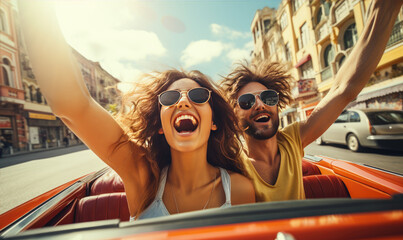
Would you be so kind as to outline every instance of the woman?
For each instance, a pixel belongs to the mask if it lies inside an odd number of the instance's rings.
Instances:
[[[19,5],[23,33],[25,37],[28,51],[32,65],[42,91],[53,111],[93,151],[119,174],[124,182],[130,214],[134,218],[147,218],[216,207],[254,202],[254,190],[250,180],[240,174],[242,170],[238,160],[240,149],[236,133],[235,117],[229,106],[204,75],[196,71],[186,73],[174,70],[147,76],[149,84],[136,91],[142,95],[132,93],[125,98],[128,103],[121,109],[129,109],[129,112],[121,112],[119,122],[93,100],[90,96],[68,46],[65,42],[57,24],[57,20],[51,7],[44,1],[20,1]],[[46,45],[46,51],[41,50]],[[218,167],[226,168],[228,172]]]

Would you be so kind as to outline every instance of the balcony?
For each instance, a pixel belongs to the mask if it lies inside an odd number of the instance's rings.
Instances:
[[[387,44],[387,47],[389,47],[402,40],[403,38],[403,21],[401,21],[394,25],[391,35]]]
[[[349,1],[351,0],[346,0],[342,1],[338,1],[340,2],[334,7],[333,17],[332,20],[332,24],[338,25],[339,24],[351,14],[353,14],[353,4]]]
[[[24,104],[25,102],[25,95],[24,90],[14,88],[9,86],[3,86],[0,86],[0,101],[11,102],[19,104]]]
[[[321,25],[321,26],[317,28],[316,33],[316,38],[317,42],[319,42],[323,39],[325,39],[328,35],[329,37],[329,35],[331,31],[329,26],[327,22],[325,22],[325,23]]]
[[[322,82],[329,79],[333,76],[332,70],[333,69],[329,66],[325,68],[321,71],[320,75],[321,73],[321,78]]]

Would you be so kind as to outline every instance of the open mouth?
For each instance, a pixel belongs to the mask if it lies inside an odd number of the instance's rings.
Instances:
[[[174,127],[176,130],[176,131],[180,133],[191,132],[195,131],[198,126],[198,123],[194,116],[190,115],[181,115],[177,117],[174,122]]]
[[[253,119],[255,122],[259,122],[261,123],[268,122],[270,120],[270,116],[267,114],[263,114],[259,115]]]

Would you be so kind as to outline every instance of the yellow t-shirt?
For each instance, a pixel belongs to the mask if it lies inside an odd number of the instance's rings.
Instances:
[[[240,155],[243,162],[247,173],[251,179],[255,188],[256,200],[258,202],[276,201],[305,199],[302,177],[302,158],[304,154],[300,137],[299,122],[295,122],[281,130],[277,133],[277,140],[281,158],[279,173],[275,184],[271,185],[265,182],[260,176],[247,156],[244,152]]]

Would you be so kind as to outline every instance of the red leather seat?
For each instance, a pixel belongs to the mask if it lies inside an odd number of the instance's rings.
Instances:
[[[125,192],[124,187],[122,180],[118,174],[115,171],[111,170],[110,171],[106,173],[100,177],[96,180],[94,182],[91,187],[91,195],[97,195],[105,193],[121,192]]]
[[[103,194],[95,196],[91,196],[80,199],[76,207],[75,222],[83,222],[103,220],[112,219],[119,219],[123,221],[128,221],[130,216],[130,215],[126,198],[126,194],[123,192],[118,193],[111,193]]]
[[[321,175],[321,173],[318,167],[314,164],[308,161],[309,160],[302,159],[302,168],[303,176],[316,175]]]
[[[348,190],[344,184],[341,179],[334,175],[312,175],[303,177],[303,183],[305,191],[306,198],[339,198],[350,197]]]

